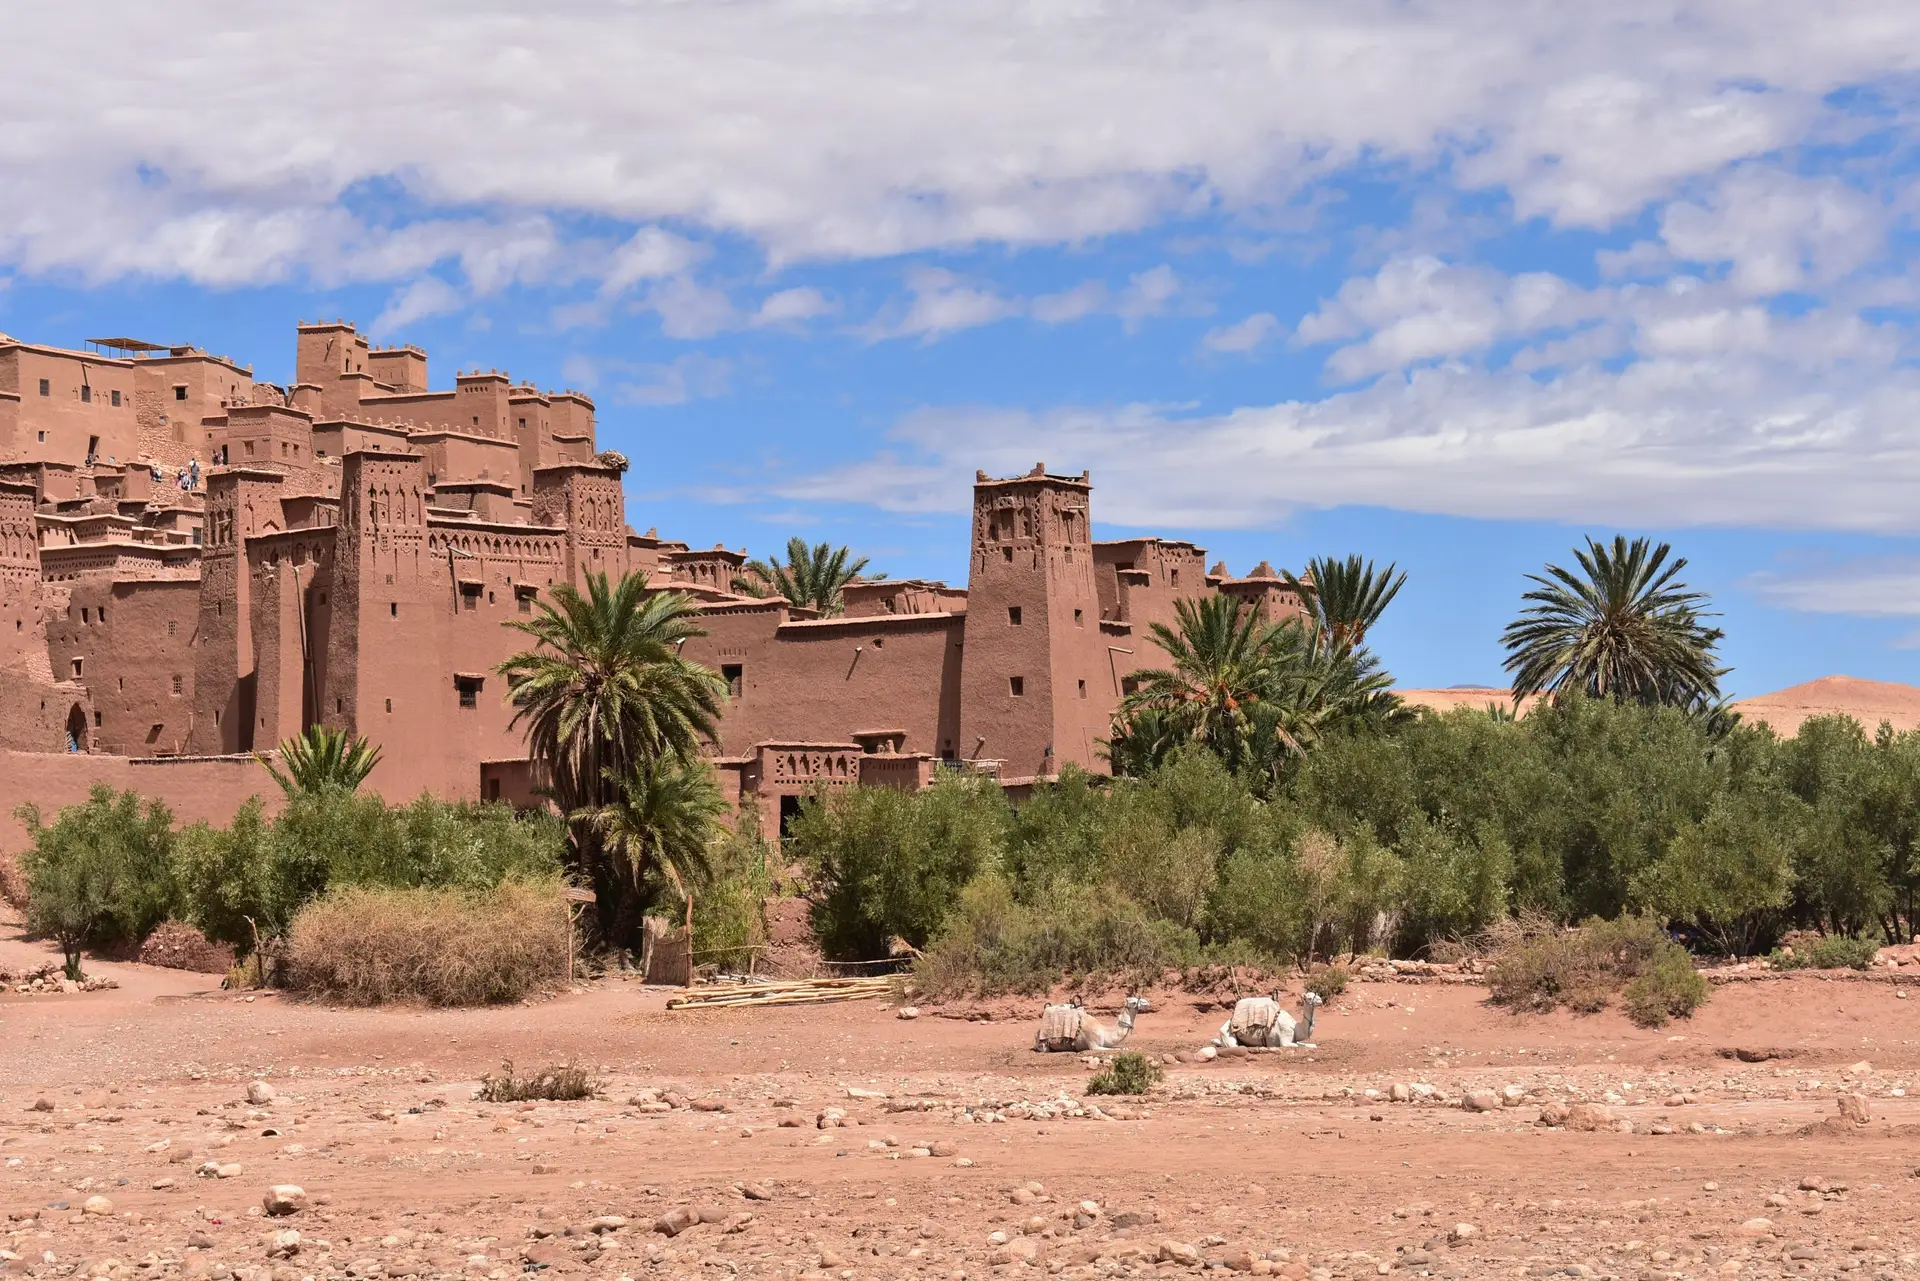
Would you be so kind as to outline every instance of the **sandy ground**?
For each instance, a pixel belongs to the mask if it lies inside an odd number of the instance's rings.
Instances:
[[[340,1277],[878,1277],[1187,1275],[1207,1266],[1302,1278],[1379,1276],[1920,1276],[1920,1106],[1919,989],[1806,975],[1722,986],[1693,1021],[1642,1032],[1614,1014],[1517,1018],[1484,1005],[1484,989],[1458,984],[1358,983],[1320,1014],[1316,1049],[1173,1067],[1155,1094],[1075,1116],[1090,1070],[1079,1057],[1032,1053],[1030,1016],[969,1022],[927,1010],[910,1022],[877,1001],[800,1009],[667,1013],[664,992],[613,980],[530,1005],[484,1011],[342,1011],[221,993],[208,976],[101,963],[122,987],[78,996],[0,995],[0,1184],[7,1275],[293,1280]],[[607,1087],[594,1102],[488,1105],[473,1101],[476,1079],[508,1058],[525,1068],[570,1059],[599,1066]],[[1163,993],[1128,1047],[1161,1054],[1200,1046],[1225,1017],[1210,1001]],[[1632,1133],[1542,1127],[1543,1106],[1582,1099],[1604,1104]],[[1458,1103],[1471,1088],[1523,1088],[1520,1104],[1476,1114]],[[304,1188],[306,1205],[283,1219],[262,1215],[263,1193],[284,1182]],[[1832,1123],[1841,1092],[1867,1098],[1868,1124]],[[702,1222],[672,1237],[654,1230],[674,1210],[701,1211]],[[1393,1084],[1433,1087],[1431,1102],[1389,1102]],[[0,968],[43,952],[0,941]],[[272,1086],[270,1103],[247,1102],[252,1081]],[[844,1110],[848,1125],[819,1128],[827,1108]]]

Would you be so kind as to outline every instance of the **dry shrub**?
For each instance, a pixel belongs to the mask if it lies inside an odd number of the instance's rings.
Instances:
[[[0,852],[0,901],[20,912],[27,911],[29,905],[27,883],[14,855]]]
[[[345,888],[330,893],[299,911],[289,932],[285,970],[289,990],[345,1004],[370,1005],[396,1000],[418,1000],[444,1006],[506,1003],[565,981],[570,923],[556,883],[508,881],[491,890]]]
[[[158,925],[140,944],[136,958],[144,964],[208,974],[226,974],[235,966],[235,950],[228,944],[211,942],[198,930],[183,922],[168,920]]]
[[[1492,1002],[1522,1011],[1545,1013],[1562,1006],[1579,1013],[1597,1013],[1624,991],[1624,1009],[1641,1026],[1659,1026],[1672,1016],[1686,1017],[1706,999],[1706,985],[1693,969],[1691,957],[1648,917],[1625,917],[1611,921],[1592,920],[1577,928],[1561,928],[1540,917],[1504,922],[1488,932],[1492,958],[1488,974]]]
[[[516,1074],[512,1060],[506,1060],[498,1074],[483,1075],[476,1097],[480,1101],[502,1103],[542,1100],[572,1101],[593,1098],[601,1090],[601,1082],[587,1069],[572,1063],[549,1067],[524,1075]]]

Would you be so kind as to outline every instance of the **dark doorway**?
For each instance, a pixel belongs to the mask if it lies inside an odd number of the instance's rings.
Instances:
[[[782,842],[789,838],[791,824],[801,813],[801,798],[793,795],[782,795],[779,801],[779,834]]]
[[[66,724],[67,749],[68,753],[80,753],[88,750],[88,723],[86,714],[83,708],[77,704],[71,708]]]

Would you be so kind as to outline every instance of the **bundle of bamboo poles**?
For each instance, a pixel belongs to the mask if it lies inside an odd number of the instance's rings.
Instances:
[[[876,998],[892,991],[892,979],[885,977],[833,978],[743,984],[701,993],[672,997],[667,1002],[668,1010],[746,1007],[823,1003]]]

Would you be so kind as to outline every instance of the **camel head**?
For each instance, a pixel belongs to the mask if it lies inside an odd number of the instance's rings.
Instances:
[[[1296,1035],[1299,1041],[1311,1041],[1315,1013],[1318,1007],[1324,1003],[1322,998],[1317,994],[1310,991],[1304,995],[1302,1005],[1301,1031]]]
[[[1150,1003],[1148,999],[1143,997],[1130,995],[1124,1001],[1119,1020],[1123,1026],[1131,1027],[1136,1015],[1150,1010]]]

